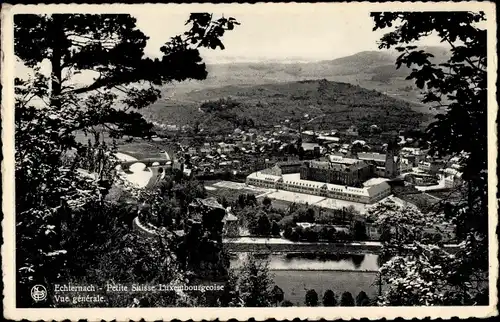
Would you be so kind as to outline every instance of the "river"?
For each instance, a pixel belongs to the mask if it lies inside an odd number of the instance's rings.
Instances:
[[[280,254],[274,253],[261,258],[268,261],[271,274],[276,285],[283,289],[286,299],[299,306],[304,306],[305,294],[308,289],[314,289],[318,293],[320,304],[325,290],[331,289],[336,295],[339,300],[342,293],[348,291],[355,297],[362,291],[366,292],[371,299],[378,294],[377,278],[378,262],[378,255],[371,254],[359,255],[331,255],[309,254]],[[231,258],[231,268],[239,269],[248,253],[239,253]]]

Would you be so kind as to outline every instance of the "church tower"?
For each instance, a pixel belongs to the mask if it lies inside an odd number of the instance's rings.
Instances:
[[[399,157],[398,159],[396,155],[397,153],[397,144],[394,139],[388,143],[386,155],[385,168],[385,177],[389,178],[393,178],[399,175],[398,171],[398,167]]]

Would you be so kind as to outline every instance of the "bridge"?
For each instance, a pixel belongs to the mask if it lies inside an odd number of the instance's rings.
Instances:
[[[155,158],[146,158],[130,161],[123,161],[121,162],[122,168],[126,168],[130,167],[130,165],[137,163],[142,163],[146,165],[146,167],[152,167],[154,163],[158,163],[157,166],[169,166],[173,163],[172,162],[171,160],[164,157],[159,157]]]

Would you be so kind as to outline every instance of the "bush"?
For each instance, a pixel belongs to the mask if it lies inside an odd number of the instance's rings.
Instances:
[[[284,231],[284,237],[288,239],[293,240],[292,237],[294,230],[292,227],[287,227]]]
[[[355,306],[354,299],[351,293],[349,292],[344,292],[341,297],[340,304],[340,306]]]
[[[354,240],[358,241],[362,241],[367,240],[368,236],[367,237],[366,227],[365,223],[360,221],[355,221],[353,229],[353,236]]]
[[[272,221],[271,235],[276,236],[280,235],[280,228],[277,222],[276,221]]]
[[[275,285],[272,291],[272,296],[273,294],[274,301],[276,304],[277,305],[282,302],[283,302],[284,298],[284,293],[282,289],[279,286]]]
[[[305,304],[308,306],[317,306],[318,304],[318,296],[317,292],[313,289],[309,289],[311,290],[307,290],[305,298]]]
[[[279,221],[279,225],[281,229],[285,231],[289,228],[291,228],[295,227],[296,223],[296,222],[293,216],[289,215],[284,217]]]
[[[334,227],[321,227],[320,232],[319,230],[318,238],[321,240],[335,241],[336,239],[336,231]]]
[[[308,208],[306,209],[300,209],[294,216],[296,222],[303,222],[314,223],[315,221],[315,212],[313,208]]]
[[[370,300],[366,293],[363,291],[362,291],[357,295],[356,300],[356,305],[359,306],[369,306],[370,304]]]
[[[328,225],[332,225],[340,223],[336,216],[330,213],[324,211],[320,213],[315,217],[315,223],[319,224]]]
[[[323,300],[323,306],[328,307],[336,306],[337,305],[337,301],[334,293],[332,290],[328,290],[324,293]]]
[[[318,233],[314,230],[309,228],[305,228],[303,232],[302,238],[310,242],[314,242],[318,241]]]
[[[271,223],[269,219],[265,213],[264,213],[259,216],[256,229],[254,233],[261,236],[269,236],[271,233],[271,227],[272,229]]]
[[[289,238],[292,241],[299,241],[302,237],[300,232],[296,229],[291,228],[292,231]]]
[[[268,217],[271,222],[274,221],[278,222],[277,223],[281,221],[283,217],[283,216],[277,213],[273,212],[269,213],[268,212]]]
[[[351,241],[352,239],[352,235],[343,231],[339,231],[337,232],[336,233],[336,241],[339,242],[344,242]]]
[[[264,197],[262,201],[262,205],[266,206],[267,207],[271,206],[272,205],[272,201],[269,197],[265,196],[267,197]]]

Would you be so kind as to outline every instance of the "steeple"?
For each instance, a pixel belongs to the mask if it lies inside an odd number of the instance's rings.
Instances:
[[[395,159],[395,155],[397,152],[398,145],[397,147],[396,139],[393,139],[388,142],[386,154],[385,169],[385,176],[388,178],[393,178],[397,176],[398,175],[398,171],[397,162]]]

